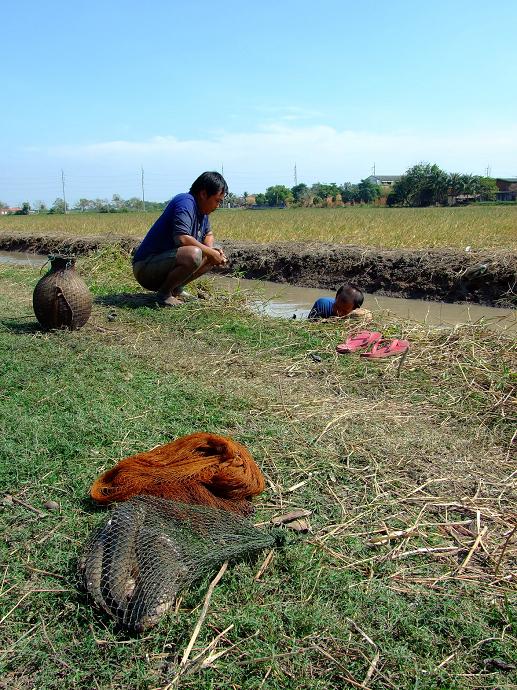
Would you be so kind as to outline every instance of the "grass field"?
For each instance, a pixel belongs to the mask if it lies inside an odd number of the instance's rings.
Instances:
[[[296,209],[261,211],[219,210],[210,217],[217,239],[265,241],[312,241],[392,248],[457,247],[517,249],[517,206],[496,206],[478,207],[473,206],[456,208],[402,209],[355,207],[332,209]],[[66,216],[23,216],[0,217],[0,232],[55,234],[62,236],[108,234],[143,237],[158,214],[132,213],[128,214],[70,214]]]
[[[111,249],[78,262],[97,299],[92,318],[81,332],[40,333],[31,310],[31,292],[39,276],[34,269],[0,266],[0,482],[5,495],[0,516],[5,537],[0,568],[0,689],[64,689],[240,688],[262,690],[515,688],[517,683],[517,618],[515,590],[515,464],[511,454],[516,366],[515,343],[478,325],[447,331],[398,320],[372,323],[386,334],[408,337],[413,346],[399,373],[397,361],[368,362],[356,356],[337,357],[333,351],[348,330],[343,324],[285,321],[256,316],[246,308],[246,293],[213,292],[210,298],[172,310],[159,310],[137,292],[125,256]],[[181,657],[199,616],[207,582],[197,584],[178,601],[177,610],[147,634],[134,638],[119,630],[75,588],[75,558],[93,528],[106,520],[106,511],[93,508],[87,493],[94,478],[121,458],[198,429],[227,434],[246,444],[267,476],[267,489],[257,502],[257,522],[300,506],[313,510],[309,535],[291,533],[258,582],[255,578],[264,557],[231,566],[216,589],[194,653],[202,650],[222,631],[231,626],[216,646],[220,659],[201,672],[187,673],[172,687]],[[49,499],[60,504],[56,512],[43,507]]]

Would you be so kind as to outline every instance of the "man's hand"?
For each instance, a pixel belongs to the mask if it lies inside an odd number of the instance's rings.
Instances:
[[[220,254],[223,259],[223,264],[225,264],[229,261],[224,253],[224,251],[220,248],[215,248],[218,250]]]
[[[220,249],[210,247],[210,248],[205,249],[205,253],[209,256],[211,261],[217,266],[227,264],[227,259],[222,250]]]

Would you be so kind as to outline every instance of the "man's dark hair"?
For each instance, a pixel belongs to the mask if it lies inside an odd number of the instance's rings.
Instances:
[[[344,284],[338,289],[336,294],[336,298],[341,297],[352,303],[355,309],[361,307],[364,300],[363,292],[356,286],[352,284]]]
[[[189,191],[190,194],[195,195],[204,190],[206,191],[208,196],[212,196],[222,191],[226,194],[228,193],[228,187],[226,181],[220,173],[216,172],[209,172],[209,171],[201,174],[193,183]]]

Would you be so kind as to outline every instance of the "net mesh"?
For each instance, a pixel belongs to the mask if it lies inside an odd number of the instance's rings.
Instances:
[[[138,495],[152,495],[177,501],[211,506],[246,515],[252,512],[251,497],[260,494],[265,488],[264,478],[249,452],[244,446],[227,437],[204,432],[198,432],[178,439],[160,447],[124,459],[97,479],[91,487],[91,495],[94,500],[103,504],[115,501],[123,501]]]
[[[151,628],[173,604],[177,593],[198,579],[210,574],[226,560],[236,560],[281,543],[283,534],[278,530],[256,528],[246,519],[234,513],[208,506],[186,504],[151,496],[138,496],[116,506],[106,524],[95,534],[79,561],[79,570],[83,585],[97,604],[126,628],[138,632]]]

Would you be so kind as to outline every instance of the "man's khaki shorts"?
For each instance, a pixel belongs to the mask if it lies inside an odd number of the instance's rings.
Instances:
[[[133,264],[133,271],[135,278],[140,285],[146,289],[155,291],[160,289],[164,283],[169,273],[176,264],[176,257],[177,249],[173,249],[163,253],[151,255],[145,259],[138,261]]]

